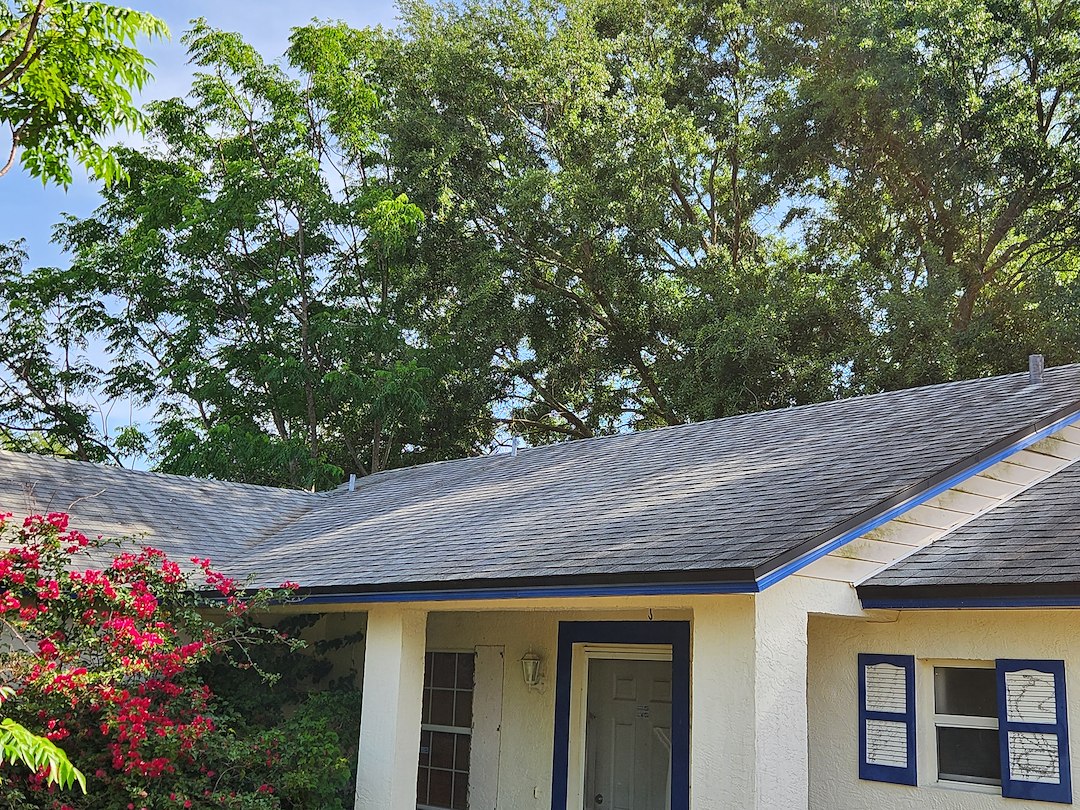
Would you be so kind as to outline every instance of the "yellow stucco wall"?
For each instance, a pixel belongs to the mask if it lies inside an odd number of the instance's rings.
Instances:
[[[1001,798],[1000,794],[946,788],[934,785],[932,721],[926,715],[933,710],[927,680],[934,660],[992,661],[999,658],[1055,659],[1065,661],[1069,717],[1073,731],[1070,741],[1072,762],[1080,764],[1080,682],[1080,612],[1028,610],[966,611],[881,612],[876,621],[811,615],[809,622],[808,693],[811,810],[863,810],[882,807],[891,810],[1012,810],[1055,806],[1050,804]],[[915,655],[917,664],[916,684],[919,787],[904,786],[858,780],[857,654],[876,653]]]

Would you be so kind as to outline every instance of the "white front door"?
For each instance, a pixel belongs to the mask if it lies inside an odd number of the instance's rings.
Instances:
[[[671,755],[671,696],[672,666],[670,661],[589,658],[588,669],[584,810],[667,810],[670,806]]]

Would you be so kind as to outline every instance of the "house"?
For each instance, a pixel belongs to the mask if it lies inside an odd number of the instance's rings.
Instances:
[[[6,453],[0,454],[0,510],[67,509],[83,531],[149,535],[155,545],[183,558],[198,553],[237,575],[256,571],[258,584],[299,581],[305,609],[323,612],[340,628],[365,628],[357,809],[443,808],[481,810],[715,810],[831,810],[1034,807],[1074,801],[1071,767],[1080,754],[1068,721],[1080,717],[1080,474],[1080,365],[1041,370],[1036,363],[1029,373],[940,385],[380,473],[328,493],[306,493],[140,472]]]

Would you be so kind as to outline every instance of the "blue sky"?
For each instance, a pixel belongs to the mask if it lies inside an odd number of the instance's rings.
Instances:
[[[376,25],[392,26],[396,20],[396,8],[391,0],[175,0],[113,0],[152,13],[166,21],[172,33],[170,40],[148,44],[143,51],[155,61],[154,78],[142,94],[142,101],[183,95],[189,86],[191,73],[180,38],[190,19],[204,17],[213,26],[242,33],[266,58],[275,58],[283,53],[291,29],[315,18],[341,20],[357,27]],[[25,238],[31,264],[41,266],[62,265],[64,258],[58,248],[49,242],[52,228],[65,213],[80,216],[90,213],[96,204],[96,192],[92,184],[77,172],[77,181],[67,190],[52,186],[43,188],[41,183],[23,174],[18,166],[0,180],[0,242]]]

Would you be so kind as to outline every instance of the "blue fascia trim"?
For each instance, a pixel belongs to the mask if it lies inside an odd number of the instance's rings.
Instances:
[[[798,571],[820,558],[874,529],[879,527],[919,505],[950,489],[963,481],[988,469],[999,462],[1057,432],[1063,428],[1080,421],[1079,410],[1014,443],[972,466],[849,531],[827,542],[821,546],[757,579],[758,589],[763,590]]]
[[[998,704],[1002,793],[1003,797],[1072,804],[1071,769],[1071,756],[1069,740],[1064,660],[998,659],[996,663],[997,697]],[[1052,724],[1038,724],[1010,722],[1007,715],[1007,699],[1005,683],[1005,673],[1028,669],[1054,675],[1056,722]],[[1042,782],[1031,782],[1012,779],[1009,765],[1008,734],[1012,732],[1031,732],[1056,735],[1058,744],[1059,780],[1057,784]]]
[[[582,643],[613,644],[663,644],[672,646],[672,759],[671,810],[689,810],[690,770],[690,623],[678,621],[612,621],[608,622],[560,622],[557,652],[551,810],[566,810],[568,781],[573,646]]]
[[[291,601],[308,604],[373,603],[509,599],[617,596],[696,595],[754,593],[759,590],[755,582],[735,581],[710,583],[649,583],[618,585],[545,585],[504,588],[451,589],[424,591],[391,591],[350,594],[318,594],[303,596]]]
[[[1057,595],[1023,597],[1001,596],[922,598],[870,598],[861,600],[864,609],[956,609],[1061,608],[1080,607],[1080,595]]]

